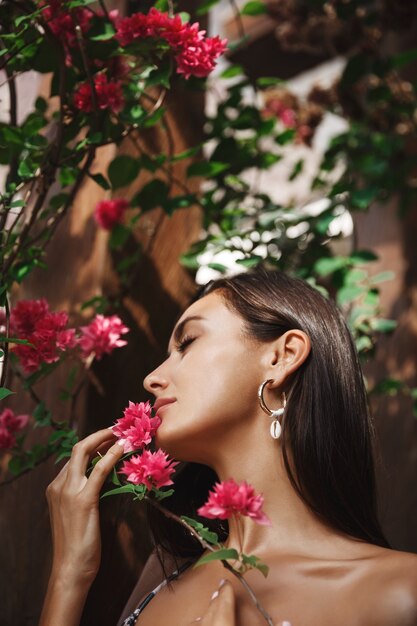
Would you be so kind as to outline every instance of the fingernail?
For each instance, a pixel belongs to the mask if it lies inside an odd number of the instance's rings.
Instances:
[[[124,447],[124,441],[120,439],[118,440],[117,440],[116,444],[122,447]]]
[[[213,600],[218,597],[219,593],[219,591],[217,590],[212,594],[211,599],[212,600]]]
[[[200,617],[198,617],[194,620],[197,622],[202,620],[202,618]]]
[[[282,626],[291,626],[291,623],[287,621],[283,621],[281,625]]]
[[[219,582],[219,589],[226,583],[226,579],[221,579]]]

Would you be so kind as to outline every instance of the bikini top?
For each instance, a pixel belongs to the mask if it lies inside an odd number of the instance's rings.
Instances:
[[[168,584],[180,576],[180,574],[193,564],[194,561],[188,561],[184,563],[150,592],[133,612],[123,621],[122,626],[135,626],[136,621],[144,609],[160,590]]]

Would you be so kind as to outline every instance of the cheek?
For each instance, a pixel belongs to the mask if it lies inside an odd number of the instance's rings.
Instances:
[[[166,450],[170,455],[182,460],[207,461],[210,457],[212,447],[217,447],[220,439],[227,434],[232,437],[236,429],[241,429],[242,423],[253,415],[257,405],[257,377],[252,371],[247,361],[250,356],[246,353],[242,354],[240,359],[230,357],[232,353],[225,346],[220,350],[204,353],[204,359],[196,352],[187,354],[176,369],[171,373],[177,401],[161,413],[162,423],[156,438],[156,444]]]

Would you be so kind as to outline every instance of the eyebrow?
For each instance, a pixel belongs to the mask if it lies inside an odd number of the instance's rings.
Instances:
[[[190,316],[186,318],[179,323],[178,323],[173,332],[173,337],[174,343],[179,343],[180,338],[183,334],[185,327],[189,322],[194,321],[200,321],[205,319],[204,317],[197,315],[193,315],[195,316]],[[170,352],[168,349],[167,355],[170,356]]]

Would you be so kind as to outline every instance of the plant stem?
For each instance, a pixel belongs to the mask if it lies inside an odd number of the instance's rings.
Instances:
[[[153,506],[169,519],[172,519],[184,527],[198,540],[202,547],[212,552],[216,552],[216,548],[203,539],[195,529],[179,516],[162,506],[159,502],[152,498],[145,496],[145,499]],[[249,595],[256,607],[263,617],[269,626],[274,626],[274,624],[271,617],[259,601],[249,583],[245,580],[243,575],[233,568],[227,561],[222,559],[221,561],[224,567],[239,580]]]

